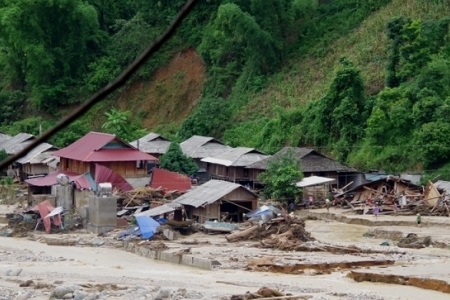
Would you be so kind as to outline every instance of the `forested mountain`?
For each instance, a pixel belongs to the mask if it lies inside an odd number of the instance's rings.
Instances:
[[[198,0],[197,5],[168,44],[141,69],[125,87],[96,107],[87,115],[53,138],[51,142],[63,147],[90,130],[107,130],[129,140],[137,137],[146,131],[155,131],[180,140],[195,134],[215,136],[232,146],[250,146],[271,153],[286,145],[315,147],[349,165],[362,169],[381,169],[394,172],[407,171],[423,171],[450,179],[450,2],[446,0]],[[169,23],[184,3],[180,0],[0,0],[0,116],[1,130],[11,133],[25,131],[37,134],[40,125],[45,129],[121,72]]]

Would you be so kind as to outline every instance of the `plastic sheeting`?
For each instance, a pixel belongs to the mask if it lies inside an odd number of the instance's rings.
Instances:
[[[136,215],[135,217],[141,232],[142,236],[144,239],[148,239],[152,237],[155,233],[157,229],[160,225],[159,223],[150,217],[145,215]]]

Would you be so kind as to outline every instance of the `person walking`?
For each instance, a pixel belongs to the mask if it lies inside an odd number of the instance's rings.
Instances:
[[[420,227],[421,227],[421,217],[420,213],[418,213],[416,218],[417,226]]]
[[[373,210],[374,217],[377,218],[380,212],[380,210],[379,206],[376,205]]]

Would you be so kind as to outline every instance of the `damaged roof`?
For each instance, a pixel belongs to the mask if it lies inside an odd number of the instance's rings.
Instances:
[[[206,157],[200,161],[216,164],[227,166],[243,167],[248,166],[254,163],[262,160],[270,156],[266,154],[253,148],[242,147],[238,147],[230,150],[229,151],[213,157]]]
[[[198,207],[214,203],[233,191],[240,188],[257,197],[255,194],[239,184],[234,183],[220,180],[210,180],[202,185],[194,188],[178,198],[172,202],[195,207]]]
[[[284,147],[279,151],[272,156],[248,166],[247,168],[254,169],[267,170],[269,162],[278,158],[281,156],[286,154],[290,151],[292,151],[295,158],[300,159],[301,168],[302,172],[308,172],[306,173],[317,172],[325,172],[329,171],[344,172],[357,172],[357,170],[346,166],[336,161],[325,156],[314,149],[309,148],[295,147]]]
[[[153,156],[140,151],[127,143],[121,140],[114,135],[110,134],[94,132],[89,132],[88,134],[66,147],[53,153],[54,156],[66,158],[86,162],[122,161],[137,161],[141,160],[150,161],[157,161],[157,159]]]
[[[9,139],[5,140],[2,142],[0,142],[0,149],[4,149],[9,155],[14,155],[25,147],[25,144],[22,144],[26,141],[32,140],[35,138],[33,135],[26,133],[18,133],[18,134],[14,136]]]
[[[225,145],[218,140],[211,137],[201,136],[195,135],[181,143],[180,146],[184,154],[189,157],[194,158],[198,158],[213,157],[228,151],[232,148]]]
[[[143,137],[140,138],[130,143],[133,147],[137,148],[142,151],[146,153],[150,153],[165,154],[168,149],[171,143],[171,141],[164,137],[156,133],[151,132]]]

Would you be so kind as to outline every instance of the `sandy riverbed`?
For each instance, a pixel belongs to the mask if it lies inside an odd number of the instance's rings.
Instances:
[[[19,287],[19,283],[29,280],[39,283],[56,286],[71,285],[86,287],[87,295],[97,295],[102,299],[151,299],[160,288],[175,290],[182,288],[187,290],[184,299],[226,299],[233,294],[242,294],[248,291],[254,292],[262,286],[274,287],[295,295],[300,294],[312,295],[315,299],[449,299],[449,294],[408,286],[364,282],[358,283],[347,277],[348,270],[341,270],[324,275],[295,275],[246,271],[240,268],[236,269],[224,267],[209,271],[156,261],[117,249],[101,247],[52,246],[27,239],[9,238],[0,238],[0,299],[26,299],[26,294],[34,299],[48,299],[53,287],[37,289],[30,287]],[[320,241],[344,243],[372,246],[377,246],[384,239],[369,239],[361,236],[370,228],[362,225],[345,224],[332,221],[307,221],[307,229]],[[227,244],[221,236],[199,236],[198,239],[212,240],[212,244],[197,248],[193,247],[193,252],[202,255],[214,255],[227,257],[227,252],[236,255],[250,256],[253,250],[249,250],[245,243]],[[427,248],[418,250],[408,249],[408,257],[416,258],[401,263],[414,265],[413,273],[421,273],[420,265],[432,263],[445,266],[450,256],[450,250]],[[383,229],[428,234],[435,234],[442,239],[448,239],[446,228],[428,226],[418,229],[414,227],[400,226],[394,229],[389,226]],[[331,256],[318,253],[303,253],[286,253],[303,259],[326,260]],[[109,290],[105,287],[103,292],[95,290],[95,285],[118,284],[116,288]],[[5,276],[6,272],[23,269],[18,276]],[[425,275],[430,273],[429,268],[422,268]],[[267,251],[262,251],[257,255],[265,255]],[[442,276],[442,268],[438,274]]]

